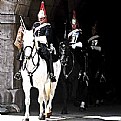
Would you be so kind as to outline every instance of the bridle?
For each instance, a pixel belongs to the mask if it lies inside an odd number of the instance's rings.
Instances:
[[[74,54],[71,52],[70,52],[72,56],[72,67],[70,71],[69,70],[68,74],[66,73],[67,65],[67,64],[69,60],[69,55],[65,53],[68,53],[66,52],[67,50],[68,49],[69,49],[69,45],[63,42],[60,42],[60,44],[59,48],[61,56],[60,57],[61,64],[63,68],[63,73],[66,79],[67,78],[68,78],[70,74],[71,74],[74,68],[74,62],[75,64],[74,59]],[[68,50],[69,51],[71,50]]]
[[[28,74],[29,77],[30,75],[30,80],[32,83],[32,78],[33,74],[37,69],[39,67],[40,59],[37,48],[35,42],[35,40],[33,40],[33,46],[31,47],[32,46],[27,46],[24,48],[23,49],[24,55],[24,59],[22,69],[25,70],[25,68]],[[33,67],[31,71],[28,69],[28,64],[30,60],[31,60],[34,67]],[[29,56],[24,54],[26,53],[24,52],[28,49],[30,49],[30,53]],[[37,60],[38,58],[36,65],[34,62],[34,58],[37,54]],[[35,53],[34,51],[35,48]]]

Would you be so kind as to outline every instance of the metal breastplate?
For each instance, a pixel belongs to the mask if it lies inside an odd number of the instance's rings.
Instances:
[[[79,35],[79,33],[73,33],[72,35],[72,39],[71,43],[76,43]]]

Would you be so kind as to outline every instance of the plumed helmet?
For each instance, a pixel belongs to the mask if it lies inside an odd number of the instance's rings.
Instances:
[[[79,24],[76,18],[76,14],[75,10],[73,10],[73,14],[71,24],[73,29],[79,28]]]
[[[75,10],[74,9],[73,11],[73,15],[71,24],[75,25],[76,23],[77,25],[76,14]]]
[[[44,1],[41,2],[40,10],[38,14],[38,18],[42,18],[47,16],[46,13],[45,6],[44,5]]]

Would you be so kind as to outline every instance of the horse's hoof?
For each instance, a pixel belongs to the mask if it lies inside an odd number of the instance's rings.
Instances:
[[[26,118],[21,121],[29,121],[29,118]]]
[[[81,112],[86,110],[86,108],[84,107],[79,107],[79,111],[81,111]]]
[[[45,115],[42,114],[41,116],[40,114],[38,119],[41,120],[45,120]]]
[[[50,118],[51,115],[52,117],[52,112],[50,112],[46,114],[46,118]]]

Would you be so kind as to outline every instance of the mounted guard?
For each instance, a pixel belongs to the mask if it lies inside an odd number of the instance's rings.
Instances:
[[[88,78],[87,73],[85,67],[86,67],[85,64],[85,52],[84,47],[85,49],[85,43],[86,43],[84,39],[82,34],[82,30],[79,25],[78,21],[76,17],[76,12],[77,11],[73,10],[72,20],[71,22],[71,26],[72,30],[71,31],[68,35],[68,38],[71,50],[73,52],[75,59],[75,61],[76,59],[78,63],[80,68],[78,82],[77,92],[76,96],[78,101],[79,99],[79,109],[84,110],[86,109],[86,104],[87,100],[86,102],[87,94]],[[82,84],[79,82],[81,81],[83,82],[83,86],[82,88]]]
[[[22,64],[21,62],[20,69],[20,73],[23,80],[22,81],[23,90],[25,95],[25,120],[22,121],[29,121],[29,116],[30,110],[29,112],[30,104],[30,91],[31,87],[34,87],[38,89],[39,93],[38,97],[39,107],[39,119],[41,120],[45,120],[45,118],[49,118],[52,113],[52,101],[54,96],[61,70],[61,65],[59,57],[56,61],[53,62],[53,55],[56,55],[56,51],[54,47],[53,48],[52,29],[50,23],[47,23],[47,17],[46,12],[44,7],[44,3],[42,0],[40,10],[38,14],[38,16],[39,22],[35,22],[31,30],[28,30],[21,25],[22,27],[19,32],[20,34],[21,41],[18,40],[20,39],[16,39],[17,43],[16,41],[14,44],[20,51],[21,49],[20,55],[22,55]],[[18,34],[17,37],[18,38]]]
[[[33,25],[33,34],[36,42],[37,41],[38,41],[39,51],[39,53],[44,60],[45,58],[45,60],[47,64],[48,71],[52,82],[55,82],[56,80],[54,75],[53,66],[52,67],[53,63],[53,55],[56,55],[56,51],[54,46],[53,45],[54,40],[53,35],[53,31],[51,26],[50,23],[47,22],[47,17],[45,8],[43,0],[40,7],[40,10],[38,14],[38,22],[35,22]]]
[[[47,17],[45,8],[43,0],[40,7],[40,10],[38,14],[38,22],[36,22],[34,23],[32,28],[33,30],[33,34],[35,41],[38,41],[39,51],[39,53],[44,60],[45,58],[45,62],[46,61],[49,74],[51,81],[54,82],[56,81],[54,74],[53,65],[52,67],[53,63],[53,56],[56,56],[56,50],[54,46],[53,45],[54,40],[53,35],[53,31],[50,23],[47,22]],[[22,52],[23,34],[23,30],[26,29],[22,17],[21,18],[20,23],[21,21],[21,26],[19,27],[17,35],[16,40],[14,43],[14,45],[18,48],[19,52],[18,56],[17,54],[17,59],[20,60],[20,64],[21,62],[23,53]],[[21,78],[20,70],[15,74],[14,78],[18,80],[22,79]],[[20,65],[21,67],[21,64]]]

